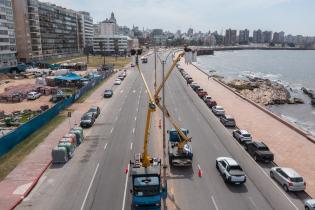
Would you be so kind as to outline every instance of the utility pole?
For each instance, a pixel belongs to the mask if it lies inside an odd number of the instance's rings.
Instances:
[[[155,75],[154,88],[156,93],[156,88],[157,84],[156,83],[157,78],[156,75],[157,77],[156,72],[157,65],[156,61],[157,63],[156,59],[156,55],[157,57],[156,52],[157,54],[156,50],[156,46],[154,43],[154,59],[155,57],[154,62]]]
[[[165,114],[163,110],[162,114],[163,118],[162,128],[163,127],[162,131],[163,133],[163,183],[164,187],[167,187],[166,171],[167,167],[166,158],[166,147],[165,130]],[[165,66],[166,60],[163,60],[162,63],[162,80],[164,80],[165,74]],[[164,108],[165,106],[165,84],[163,85],[162,94],[162,102]],[[163,199],[163,204],[165,210],[166,208],[166,199]]]

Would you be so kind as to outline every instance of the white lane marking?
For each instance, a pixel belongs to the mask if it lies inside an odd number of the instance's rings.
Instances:
[[[179,115],[178,120],[181,121],[181,117]]]
[[[136,93],[136,90],[133,90],[133,93]]]
[[[119,92],[122,93],[123,93],[123,89]]]
[[[135,117],[134,119],[136,122],[137,118],[137,117]]]
[[[133,147],[133,142],[131,142],[130,149],[131,151]]]
[[[87,191],[82,204],[81,206],[81,210],[83,210],[87,199],[89,193],[95,178],[97,172],[99,167],[99,163],[98,163],[94,172],[93,176],[91,180]]]
[[[201,170],[201,168],[199,164],[197,164],[198,169]]]
[[[132,132],[134,135],[135,131],[135,128],[133,128]]]
[[[122,210],[124,210],[125,209],[126,195],[128,180],[129,174],[129,170],[130,164],[128,164],[127,168],[128,166],[128,171],[126,175],[125,184],[124,193],[123,197]]]
[[[140,103],[140,100],[138,100],[137,104],[138,102],[138,107]]]
[[[116,122],[118,120],[118,116],[116,116],[115,119]]]
[[[123,107],[120,107],[119,112],[121,112],[122,108]]]
[[[110,133],[112,133],[114,129],[113,127],[110,131]]]
[[[253,205],[255,208],[255,209],[259,210],[259,209],[252,198],[253,197],[248,196],[250,197],[248,197],[250,201]]]
[[[104,152],[106,150],[107,146],[108,143],[106,143],[104,147]]]
[[[138,106],[136,109],[136,112],[138,112]]]
[[[216,210],[218,210],[218,207],[214,198],[214,196],[211,196],[212,202]]]

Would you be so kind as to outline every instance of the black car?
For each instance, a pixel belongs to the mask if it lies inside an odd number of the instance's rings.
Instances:
[[[92,106],[88,111],[87,113],[92,113],[95,117],[96,118],[99,116],[100,112],[100,108],[97,106]]]
[[[274,155],[269,149],[266,144],[265,144],[262,142],[251,142],[247,144],[246,143],[245,147],[248,152],[254,159],[256,161],[268,163],[274,160]]]
[[[80,122],[80,126],[83,128],[91,127],[94,123],[95,122],[95,118],[93,113],[88,113],[88,112],[84,114],[81,118]]]
[[[106,89],[104,92],[104,98],[109,98],[113,96],[113,90],[109,89]]]

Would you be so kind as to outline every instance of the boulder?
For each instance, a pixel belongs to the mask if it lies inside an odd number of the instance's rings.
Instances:
[[[302,99],[298,98],[292,98],[288,100],[288,104],[304,104],[304,101]]]
[[[314,90],[307,89],[303,87],[300,89],[302,90],[304,94],[308,95],[311,99],[315,99],[315,94]]]
[[[315,107],[315,99],[312,99],[311,101],[311,105]]]

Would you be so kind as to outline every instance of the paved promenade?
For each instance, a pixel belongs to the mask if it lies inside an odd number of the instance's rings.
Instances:
[[[180,63],[181,67],[205,90],[217,101],[218,105],[222,105],[226,111],[227,114],[234,116],[238,127],[248,130],[253,136],[254,140],[264,141],[275,154],[275,162],[280,166],[293,168],[305,178],[307,184],[306,188],[306,192],[315,198],[315,167],[314,160],[315,144],[306,139],[305,137],[269,115],[240,97],[236,95],[231,91],[212,79],[210,79],[193,65],[186,65],[181,59]]]
[[[95,105],[101,106],[102,103],[104,103],[103,96],[102,98],[104,89],[112,85],[115,77],[111,77],[95,91],[94,91],[92,95],[87,98],[84,103],[75,103],[68,108],[70,110],[75,110],[72,114],[71,118],[68,118],[62,122],[59,126],[46,137],[44,141],[40,144],[17,166],[4,180],[0,182],[0,210],[12,209],[16,203],[20,201],[23,196],[29,192],[36,183],[42,174],[49,166],[51,159],[51,150],[56,146],[58,142],[70,129],[72,127],[79,123],[82,114],[88,110],[90,106]],[[84,133],[85,137],[90,130],[85,128]]]

